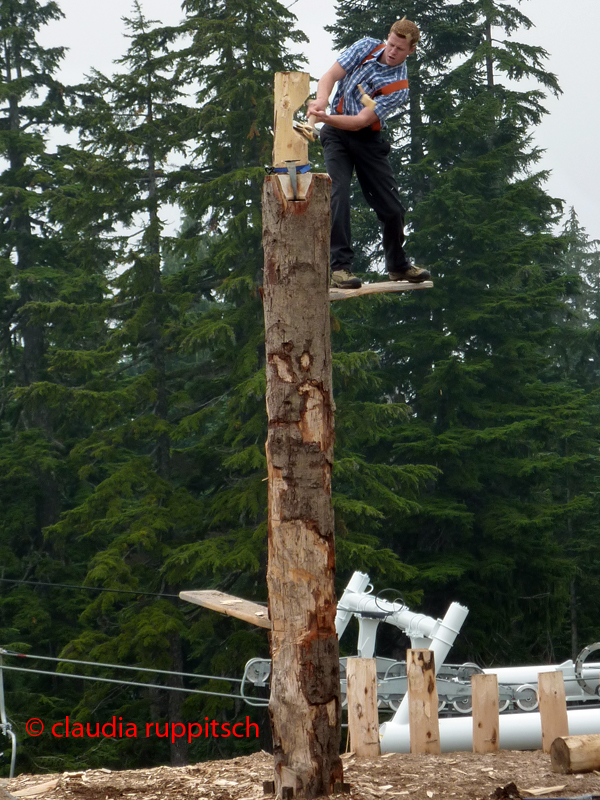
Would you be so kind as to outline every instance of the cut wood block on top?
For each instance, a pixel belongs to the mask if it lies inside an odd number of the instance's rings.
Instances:
[[[197,591],[186,591],[180,592],[179,597],[183,600],[245,621],[263,628],[271,629],[271,622],[268,615],[268,607],[215,590],[199,590]]]
[[[407,281],[387,281],[383,282],[371,283],[363,284],[359,289],[345,289],[334,287],[330,287],[329,294],[330,301],[345,299],[372,294],[401,292],[433,288],[433,281],[424,281],[420,283],[414,283]]]

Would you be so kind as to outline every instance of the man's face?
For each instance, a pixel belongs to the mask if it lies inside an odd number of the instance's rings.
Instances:
[[[399,36],[394,33],[389,34],[386,45],[379,60],[383,63],[389,66],[396,66],[404,62],[408,55],[412,54],[415,50],[415,46],[411,46],[408,39]]]

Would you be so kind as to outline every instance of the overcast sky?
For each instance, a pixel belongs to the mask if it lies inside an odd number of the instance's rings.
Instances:
[[[516,40],[541,46],[549,52],[548,69],[557,74],[563,93],[559,99],[549,97],[546,104],[549,114],[535,133],[535,142],[546,151],[541,167],[552,172],[546,188],[552,195],[563,199],[567,207],[574,206],[590,237],[600,239],[600,103],[596,75],[598,67],[597,42],[600,25],[600,0],[532,0],[523,0],[520,7],[536,26],[529,31],[513,35]],[[127,46],[122,17],[130,13],[133,3],[123,0],[57,0],[66,18],[47,27],[40,38],[44,45],[63,45],[69,48],[61,76],[64,82],[76,82],[91,66],[110,73],[112,61],[122,55]],[[309,60],[307,71],[318,77],[336,60],[330,37],[322,28],[335,22],[335,0],[289,0],[286,4],[298,16],[298,25],[311,39],[304,52]],[[140,0],[146,16],[169,25],[182,19],[180,0]],[[398,6],[398,17],[403,15],[401,1]]]

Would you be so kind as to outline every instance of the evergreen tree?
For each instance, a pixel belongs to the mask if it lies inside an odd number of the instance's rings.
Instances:
[[[47,532],[52,541],[75,542],[84,532],[88,537],[87,582],[107,588],[153,591],[160,594],[173,594],[159,571],[172,543],[195,534],[200,513],[198,498],[187,490],[186,455],[173,453],[172,432],[191,404],[187,389],[195,364],[177,356],[182,337],[182,319],[191,300],[190,292],[173,291],[163,276],[163,253],[169,242],[162,217],[177,198],[180,166],[170,164],[173,156],[185,156],[194,131],[192,110],[186,102],[170,46],[178,32],[145,20],[139,3],[134,4],[135,17],[126,20],[132,45],[120,63],[124,70],[110,79],[96,72],[91,82],[76,89],[82,101],[77,123],[83,130],[82,147],[94,169],[90,177],[86,212],[114,250],[112,296],[105,309],[110,332],[99,354],[100,368],[83,387],[79,403],[90,403],[94,432],[71,450],[71,459],[86,482],[76,504]],[[85,653],[99,661],[128,662],[182,672],[184,664],[182,637],[186,632],[181,604],[166,600],[102,594],[85,610],[83,634],[64,651],[67,655]],[[176,691],[154,697],[146,713],[163,716],[170,722],[181,721],[183,694]],[[94,687],[82,698],[78,712],[85,719],[91,705],[116,704],[109,689]],[[187,760],[186,742],[171,742],[171,761],[179,765]],[[128,743],[129,752],[139,751],[139,743]],[[181,677],[172,678],[173,686],[182,687]],[[98,614],[103,621],[98,625],[92,623]]]
[[[78,227],[73,213],[79,188],[77,159],[72,160],[67,149],[55,151],[49,144],[50,134],[58,135],[60,122],[64,120],[67,91],[54,77],[65,49],[40,47],[36,38],[42,26],[63,16],[55,2],[3,0],[0,4],[0,80],[4,105],[0,112],[1,195],[0,246],[0,502],[3,508],[0,541],[3,578],[34,582],[81,582],[82,547],[77,543],[67,553],[58,542],[50,542],[44,534],[78,493],[79,481],[67,457],[74,441],[90,432],[87,417],[77,414],[69,398],[72,390],[90,369],[89,351],[102,345],[105,329],[103,312],[105,255],[102,246]],[[79,630],[78,616],[85,604],[81,594],[48,587],[2,583],[0,605],[2,645],[52,656]],[[7,681],[7,702],[20,741],[24,736],[21,724],[33,714],[67,714],[75,694],[56,695],[54,683],[41,677],[12,675]],[[33,740],[20,766],[25,767],[32,752],[41,755],[39,743]],[[55,402],[57,393],[67,400],[61,406]]]

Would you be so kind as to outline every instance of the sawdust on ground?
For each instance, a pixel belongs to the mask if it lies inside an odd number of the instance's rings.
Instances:
[[[408,797],[412,800],[486,800],[500,788],[515,784],[521,797],[579,797],[586,794],[600,794],[600,772],[572,775],[562,775],[551,772],[550,757],[539,751],[531,752],[501,751],[493,754],[450,753],[439,756],[423,755],[389,754],[377,759],[358,759],[351,754],[343,755],[344,779],[351,786],[349,794],[336,795],[341,800],[366,800]],[[24,775],[0,782],[0,797],[4,786],[9,798],[55,800],[251,800],[268,800],[263,791],[263,781],[272,780],[273,760],[271,755],[263,752],[229,760],[200,763],[179,768],[167,767],[118,772],[105,769],[49,775]],[[494,795],[508,798],[513,793],[509,790]]]

